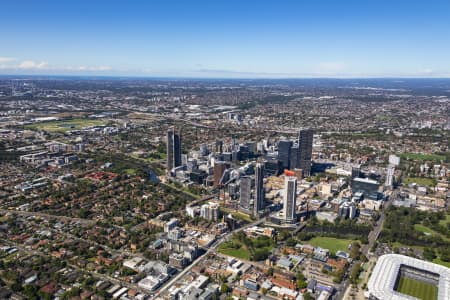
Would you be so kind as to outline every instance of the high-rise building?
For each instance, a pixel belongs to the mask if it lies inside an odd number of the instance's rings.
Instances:
[[[400,157],[397,156],[393,154],[392,154],[390,155],[389,156],[389,164],[394,166],[398,166],[400,163]]]
[[[286,176],[285,180],[284,195],[283,203],[284,217],[286,221],[295,221],[296,219],[296,208],[297,178],[295,177]]]
[[[290,152],[293,143],[289,140],[280,140],[278,144],[278,159],[280,160],[283,169],[289,169],[290,165],[289,166]]]
[[[200,215],[201,217],[209,220],[216,221],[219,219],[219,205],[216,203],[210,203],[206,204],[203,204],[200,209]]]
[[[181,136],[181,132],[175,133],[173,129],[174,128],[169,128],[167,132],[167,170],[169,171],[175,167],[181,166],[182,164]]]
[[[299,164],[298,168],[301,168],[303,171],[303,175],[306,176],[310,176],[311,170],[312,149],[313,143],[313,134],[314,134],[313,130],[309,129],[299,130],[298,144],[299,146]]]
[[[394,168],[394,166],[390,164],[387,168],[386,177],[385,186],[388,187],[392,187],[394,183],[395,166]]]
[[[174,157],[174,167],[177,167],[182,165],[182,146],[181,133],[180,131],[176,133],[174,133],[173,140],[173,145],[174,149],[173,153]]]
[[[265,168],[265,172],[267,175],[268,176],[277,176],[282,173],[282,168],[281,163],[277,158],[277,157],[270,156],[266,156],[265,159],[264,164]]]
[[[221,140],[216,140],[215,145],[215,152],[218,153],[222,153],[223,151],[223,141]]]
[[[174,147],[173,149],[174,144],[173,133],[173,129],[171,128],[169,128],[167,132],[167,169],[170,173],[170,170],[172,170],[174,166],[174,157],[173,153]]]
[[[361,173],[361,168],[359,167],[352,167],[351,174],[352,179],[359,178]]]
[[[300,167],[300,160],[299,162],[300,156],[300,149],[298,145],[299,144],[295,144],[291,147],[290,151],[289,166],[290,170],[292,170]]]
[[[249,210],[250,209],[251,191],[251,177],[249,176],[245,176],[240,178],[240,207],[245,210]]]
[[[264,166],[261,162],[256,164],[255,173],[255,190],[254,211],[254,215],[258,217],[258,212],[264,209],[265,202],[264,195],[264,188],[263,184],[264,172]]]
[[[379,189],[379,185],[378,181],[367,178],[357,178],[353,179],[351,184],[352,194],[358,193],[358,192],[362,193],[364,198],[369,199],[378,200],[379,196],[378,189]]]
[[[213,174],[214,182],[214,186],[217,187],[219,186],[223,175],[224,175],[225,171],[229,167],[228,163],[227,163],[223,161],[217,161],[214,163]]]

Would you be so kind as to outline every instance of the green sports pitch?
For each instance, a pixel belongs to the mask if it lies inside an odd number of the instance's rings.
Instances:
[[[427,283],[409,278],[405,277],[401,277],[396,290],[401,293],[407,295],[415,297],[422,300],[437,300],[438,289],[437,286]]]

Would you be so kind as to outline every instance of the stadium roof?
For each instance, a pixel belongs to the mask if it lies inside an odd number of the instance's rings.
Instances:
[[[411,300],[416,298],[400,293],[394,290],[396,282],[401,265],[404,265],[430,272],[435,273],[439,275],[438,290],[438,300],[446,300],[450,299],[450,268],[439,265],[429,262],[410,257],[396,254],[388,254],[380,257],[374,269],[368,284],[369,293],[373,296],[379,299],[402,300]]]

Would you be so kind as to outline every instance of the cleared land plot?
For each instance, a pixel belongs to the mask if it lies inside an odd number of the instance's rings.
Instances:
[[[437,294],[438,290],[437,286],[405,277],[401,277],[397,289],[398,292],[424,300],[437,300]]]

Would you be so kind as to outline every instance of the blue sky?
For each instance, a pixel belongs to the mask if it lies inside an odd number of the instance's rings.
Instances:
[[[450,1],[423,0],[419,1],[389,0],[307,0],[287,1],[243,0],[115,1],[83,0],[33,1],[13,0],[0,3],[0,74],[49,74],[213,77],[450,77]]]

